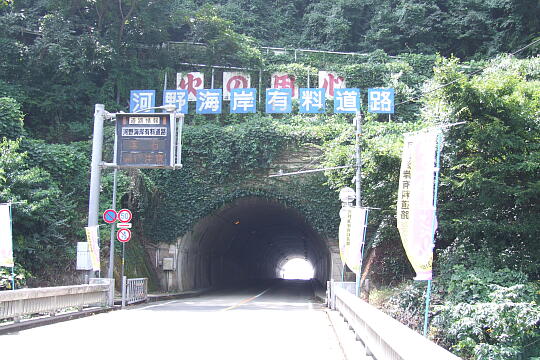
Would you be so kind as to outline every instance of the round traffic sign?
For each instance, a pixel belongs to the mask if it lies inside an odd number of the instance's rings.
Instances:
[[[103,220],[108,224],[114,223],[117,219],[117,212],[113,209],[108,209],[104,211],[103,216]]]
[[[118,211],[118,220],[121,222],[125,223],[130,222],[132,218],[132,214],[130,210],[126,209],[121,209],[123,210]]]
[[[119,229],[117,233],[117,239],[121,242],[128,242],[131,238],[131,232],[129,229],[121,228],[123,229]]]

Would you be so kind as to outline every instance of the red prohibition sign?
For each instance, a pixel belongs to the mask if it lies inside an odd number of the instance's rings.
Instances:
[[[130,241],[131,237],[131,231],[128,229],[123,228],[119,230],[118,229],[117,236],[118,241],[125,243],[126,242]]]
[[[118,220],[121,222],[125,223],[130,222],[132,218],[132,214],[130,210],[126,209],[121,209],[123,210],[118,211]]]
[[[108,224],[114,223],[117,219],[117,212],[113,209],[108,209],[104,211],[103,216],[103,220]]]

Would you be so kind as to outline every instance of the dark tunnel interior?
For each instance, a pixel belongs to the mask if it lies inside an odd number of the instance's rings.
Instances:
[[[301,258],[310,262],[314,269],[314,277],[324,285],[329,276],[330,257],[327,245],[323,238],[309,226],[303,217],[296,209],[287,207],[277,201],[255,197],[239,199],[226,205],[211,215],[200,220],[189,233],[182,238],[179,244],[177,287],[181,290],[239,285],[250,283],[254,281],[272,279],[280,276],[282,266],[290,259]]]

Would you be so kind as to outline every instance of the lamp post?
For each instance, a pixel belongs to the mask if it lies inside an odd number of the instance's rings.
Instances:
[[[354,123],[356,127],[355,136],[355,155],[356,169],[355,176],[353,180],[355,184],[356,190],[348,187],[342,188],[340,191],[339,197],[342,203],[342,208],[340,211],[340,217],[343,221],[345,209],[353,207],[353,201],[355,201],[355,208],[359,210],[362,206],[361,185],[361,168],[362,164],[361,159],[361,148],[360,144],[361,128],[362,114],[358,111],[354,119]],[[367,219],[367,213],[365,219],[363,219],[364,229],[362,229],[362,234],[360,247],[361,251],[359,261],[360,261],[357,278],[356,279],[356,294],[359,295],[359,291],[363,258],[362,260],[365,237],[365,222]],[[345,262],[343,263],[342,272],[342,281],[344,281]]]

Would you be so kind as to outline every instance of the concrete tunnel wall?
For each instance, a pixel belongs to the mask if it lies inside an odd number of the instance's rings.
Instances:
[[[286,207],[277,201],[255,197],[239,199],[226,205],[214,213],[200,220],[192,230],[178,240],[175,251],[175,271],[169,274],[166,287],[170,290],[175,289],[182,291],[203,288],[241,285],[256,280],[272,279],[278,277],[280,268],[287,259],[304,258],[312,264],[315,272],[314,277],[325,285],[330,275],[330,254],[326,241],[309,226],[301,214],[295,209]]]

